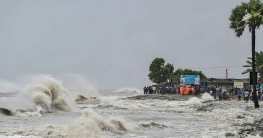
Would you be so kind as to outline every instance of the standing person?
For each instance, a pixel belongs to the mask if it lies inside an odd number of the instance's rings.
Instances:
[[[214,93],[214,99],[216,99],[216,97],[217,93],[215,91]]]
[[[153,89],[151,85],[150,90],[150,94],[153,94]]]
[[[175,93],[175,88],[174,87],[170,87],[171,93],[171,94],[175,94],[176,92]]]
[[[200,93],[200,86],[197,86],[196,89],[196,95],[197,97]]]
[[[151,86],[149,86],[148,89],[148,94],[153,94],[151,93],[152,89],[151,91]]]
[[[145,85],[144,90],[144,95],[146,95],[148,90],[147,89]]]
[[[260,98],[261,101],[263,98],[263,91]]]
[[[246,89],[244,93],[244,98],[246,102],[247,103],[249,99],[249,93]]]
[[[147,89],[147,94],[150,94],[150,86],[148,86]]]
[[[226,100],[226,92],[224,90],[223,95],[223,100]]]
[[[183,95],[186,95],[187,91],[187,86],[184,86],[183,93]]]
[[[152,87],[153,91],[153,94],[156,94],[156,87],[154,86]]]
[[[232,97],[234,89],[232,87],[230,90],[230,94]]]
[[[239,92],[237,86],[235,89],[235,93],[233,94],[237,94]]]
[[[238,95],[238,99],[240,102],[242,94],[242,90],[240,89],[239,88]]]
[[[195,89],[193,85],[191,88],[191,90],[193,95],[195,95]]]
[[[219,100],[220,102],[223,98],[222,91],[219,90],[218,94],[219,98]]]
[[[165,86],[163,86],[161,92],[162,95],[165,94],[165,89],[166,91]]]
[[[216,88],[213,88],[213,93],[214,99],[216,99],[217,91],[216,93]]]
[[[167,85],[165,88],[165,94],[168,94],[169,93],[169,89]]]
[[[213,86],[211,90],[210,88],[209,91],[210,95],[212,95],[213,91],[212,92]]]

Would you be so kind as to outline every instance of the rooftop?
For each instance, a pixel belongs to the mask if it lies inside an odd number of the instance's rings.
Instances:
[[[224,78],[226,79],[218,78],[201,78],[201,83],[231,83],[238,82],[249,83],[249,79],[247,78],[240,79],[234,78]]]

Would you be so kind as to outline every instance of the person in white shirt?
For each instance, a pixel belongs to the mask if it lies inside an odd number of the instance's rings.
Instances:
[[[247,103],[249,99],[249,93],[246,89],[244,93],[244,98],[246,102]]]
[[[153,86],[152,88],[153,90],[153,94],[156,94],[156,87]]]

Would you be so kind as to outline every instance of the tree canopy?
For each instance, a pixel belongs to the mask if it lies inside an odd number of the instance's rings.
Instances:
[[[200,78],[206,78],[206,76],[201,72],[203,71],[199,71],[188,69],[182,69],[181,68],[177,69],[174,73],[174,75],[200,75]]]
[[[233,10],[232,8],[232,13],[229,18],[230,22],[230,28],[233,29],[236,34],[236,36],[240,37],[243,33],[244,29],[247,27],[249,28],[249,32],[252,32],[253,28],[258,29],[263,22],[262,18],[263,12],[263,5],[261,1],[259,0],[251,0],[247,3],[242,3],[241,5],[237,5]]]
[[[173,74],[174,69],[173,65],[168,63],[165,66],[165,60],[162,58],[155,58],[151,63],[149,69],[150,72],[148,76],[151,81],[155,83],[156,83],[160,84],[158,83],[164,82],[171,78],[172,72]]]

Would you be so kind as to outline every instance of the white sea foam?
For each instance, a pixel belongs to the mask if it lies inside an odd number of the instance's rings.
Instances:
[[[202,104],[199,98],[195,97],[193,97],[189,99],[186,103],[186,105],[193,107],[203,106],[202,105]]]
[[[112,106],[116,108],[126,109],[131,110],[135,109],[144,108],[146,107],[146,105],[139,103],[135,101],[127,100],[103,100],[105,101],[101,101],[101,103],[97,106]]]
[[[206,92],[201,96],[202,103],[203,102],[205,102],[214,100],[214,99],[211,95]]]
[[[103,116],[94,111],[94,110],[90,108],[84,110],[81,117],[80,116],[77,120],[70,124],[65,126],[61,126],[47,125],[46,127],[42,128],[26,128],[26,129],[23,127],[19,129],[15,130],[14,129],[6,130],[7,131],[3,133],[2,134],[0,130],[0,135],[10,136],[11,135],[19,134],[23,136],[27,136],[32,135],[32,136],[51,137],[65,137],[76,138],[74,137],[82,138],[86,137],[91,138],[97,138],[106,137],[105,132],[117,133],[122,132],[129,131],[133,131],[135,127],[133,124],[129,123],[122,118],[118,117],[114,117],[108,116],[110,117]]]
[[[114,92],[119,93],[130,93],[139,94],[143,94],[143,91],[139,89],[135,88],[125,87],[126,88],[121,88],[114,91]]]
[[[85,109],[83,112],[82,118],[80,119],[84,119],[88,118],[94,120],[97,124],[102,130],[113,131],[117,131],[119,130],[124,131],[131,130],[132,128],[132,126],[122,119],[115,117],[108,117],[102,116],[95,112],[93,109],[89,108],[90,109]]]

